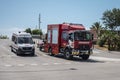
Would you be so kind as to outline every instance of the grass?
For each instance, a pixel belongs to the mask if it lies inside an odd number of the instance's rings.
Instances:
[[[102,50],[108,51],[108,45],[103,45],[105,46],[101,47],[98,45],[94,45],[95,48]]]

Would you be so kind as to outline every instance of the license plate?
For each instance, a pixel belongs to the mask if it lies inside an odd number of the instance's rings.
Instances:
[[[72,55],[78,55],[80,53],[78,52],[72,52]]]
[[[30,54],[30,52],[26,52],[25,54]]]

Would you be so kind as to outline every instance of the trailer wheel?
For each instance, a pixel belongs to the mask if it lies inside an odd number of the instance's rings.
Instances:
[[[81,56],[83,60],[87,60],[89,57],[90,56],[85,54]]]
[[[70,60],[71,59],[73,58],[73,54],[72,56],[69,50],[70,49],[66,49],[65,51],[65,55],[64,53],[66,59]]]
[[[54,56],[54,54],[52,52],[52,48],[49,48],[49,52],[48,50],[50,56]]]

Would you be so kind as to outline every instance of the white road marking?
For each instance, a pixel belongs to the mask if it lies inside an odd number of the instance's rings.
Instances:
[[[91,59],[99,61],[105,61],[107,63],[112,63],[110,62],[115,63],[119,63],[120,61],[120,59],[112,58],[101,57],[95,56],[90,56],[90,60]],[[53,65],[58,65],[67,64],[65,65],[73,64],[71,62],[67,62],[63,63],[55,62],[56,63],[51,63],[52,66]],[[26,64],[28,65],[33,66],[38,66],[38,64],[36,63],[32,63],[30,64]],[[9,64],[6,64],[2,66],[8,67],[12,67],[13,65]],[[27,65],[25,65],[25,64],[16,64],[16,66],[22,67]],[[50,65],[50,63],[42,63],[41,65],[47,66]],[[15,66],[15,65],[14,65],[14,66]]]
[[[39,64],[33,63],[29,65],[33,66],[37,66]]]
[[[50,65],[48,63],[44,63],[41,65]]]
[[[32,66],[38,66],[38,64],[34,63],[30,63],[32,64],[18,64],[14,65],[8,64],[2,66],[8,67],[15,66],[22,67],[27,65]],[[72,63],[68,62],[64,62],[66,63],[53,63],[50,65],[58,65],[67,64],[67,65]],[[41,65],[47,66],[51,64],[48,63],[42,63]]]
[[[11,67],[13,65],[5,64],[7,65],[3,65],[6,67]]]
[[[60,63],[52,63],[55,65],[62,64]]]
[[[120,62],[120,59],[110,58],[103,57],[91,56],[90,59],[92,59],[100,61],[105,61],[116,62]]]
[[[17,64],[17,66],[25,66],[25,64]]]

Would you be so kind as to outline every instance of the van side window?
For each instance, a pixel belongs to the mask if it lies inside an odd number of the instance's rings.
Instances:
[[[15,36],[12,36],[12,41],[15,41]]]
[[[15,37],[14,43],[17,44],[17,38]]]

